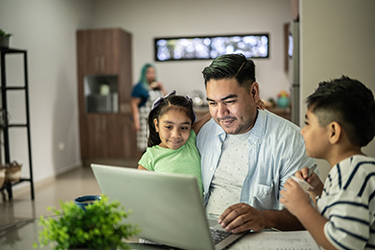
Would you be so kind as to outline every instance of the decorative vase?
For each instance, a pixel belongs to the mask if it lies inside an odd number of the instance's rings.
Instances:
[[[1,36],[0,39],[0,47],[7,48],[9,47],[9,43],[10,37],[8,36]]]
[[[280,108],[287,108],[289,105],[290,99],[287,97],[280,97],[277,99],[277,103]]]

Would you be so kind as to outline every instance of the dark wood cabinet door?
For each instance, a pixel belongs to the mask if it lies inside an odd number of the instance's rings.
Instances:
[[[119,55],[118,51],[119,43],[118,39],[120,30],[104,29],[102,30],[85,30],[77,32],[78,60],[78,66],[81,70],[87,74],[117,74],[119,71]]]
[[[139,158],[141,152],[138,151],[136,145],[136,138],[131,115],[130,102],[130,93],[132,89],[132,57],[131,34],[120,29],[107,29],[81,30],[77,31],[77,51],[78,83],[78,95],[79,105],[80,127],[81,159],[96,158],[109,158],[132,159]],[[87,79],[108,79],[108,76],[111,80],[116,79],[118,97],[118,109],[112,113],[101,113],[92,110],[88,113],[86,96],[89,95],[86,88],[88,84]]]

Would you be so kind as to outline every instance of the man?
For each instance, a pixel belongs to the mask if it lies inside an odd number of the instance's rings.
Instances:
[[[218,57],[207,67],[203,71],[210,113],[213,118],[202,127],[197,137],[197,146],[201,156],[202,179],[205,193],[204,197],[207,213],[216,215],[220,215],[219,220],[223,228],[234,233],[250,230],[258,231],[268,228],[276,228],[282,230],[291,230],[302,229],[301,223],[279,204],[280,191],[287,179],[302,167],[312,167],[316,162],[305,154],[304,142],[297,126],[288,121],[265,110],[257,110],[257,103],[261,102],[259,95],[259,86],[255,78],[255,66],[253,62],[241,54],[230,54]]]

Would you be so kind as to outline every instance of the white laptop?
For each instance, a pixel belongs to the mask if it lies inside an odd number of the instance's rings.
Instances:
[[[244,234],[231,234],[223,240],[215,245],[211,233],[211,229],[223,230],[216,220],[208,220],[200,193],[196,178],[189,175],[162,173],[120,167],[92,164],[91,166],[98,183],[103,194],[107,195],[110,200],[119,200],[126,210],[130,209],[133,211],[126,220],[126,223],[137,224],[142,230],[138,237],[169,246],[185,249],[224,249]]]

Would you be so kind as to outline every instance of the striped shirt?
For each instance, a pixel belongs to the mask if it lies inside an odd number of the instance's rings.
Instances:
[[[375,227],[374,223],[375,219],[375,158],[361,155],[356,155],[342,161],[332,168],[326,180],[323,192],[321,196],[317,198],[317,204],[318,210],[325,218],[329,220],[324,227],[324,232],[326,237],[332,245],[339,249],[375,249]]]

